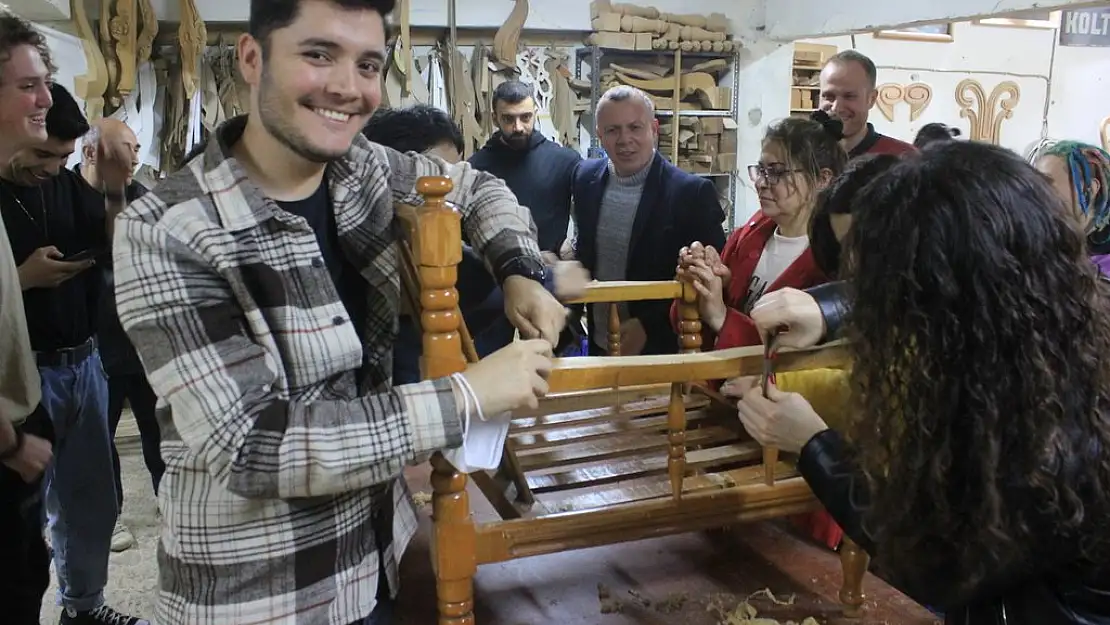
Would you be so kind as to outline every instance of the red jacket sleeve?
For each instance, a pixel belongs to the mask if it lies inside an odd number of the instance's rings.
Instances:
[[[728,306],[725,320],[717,337],[712,349],[725,349],[735,347],[748,346],[761,344],[761,338],[756,327],[750,317]]]
[[[761,342],[757,329],[750,318],[733,307],[728,306],[725,320],[712,345],[712,349],[720,349],[757,344]],[[742,247],[741,242],[749,228],[744,228],[736,233],[730,238],[721,254],[722,262],[735,273],[738,262],[738,255]],[[731,301],[742,301],[745,294],[729,293],[725,292],[726,305]],[[726,290],[733,287],[734,282],[730,280],[725,286]]]

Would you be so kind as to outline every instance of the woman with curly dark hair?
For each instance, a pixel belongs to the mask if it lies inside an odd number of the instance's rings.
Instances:
[[[747,430],[760,442],[800,453],[798,467],[819,499],[850,536],[873,556],[885,577],[916,600],[943,609],[947,624],[1005,624],[1110,623],[1110,420],[1110,318],[1105,313],[1110,293],[1087,258],[1083,231],[1048,182],[1012,152],[988,144],[953,141],[908,157],[863,189],[853,202],[855,221],[845,243],[845,289],[822,287],[813,299],[798,291],[773,294],[752,312],[760,328],[789,326],[780,343],[804,347],[841,326],[840,314],[851,308],[843,324],[853,352],[852,391],[856,411],[845,435],[829,429],[802,397],[769,386],[767,399],[758,391],[746,393],[738,411]]]

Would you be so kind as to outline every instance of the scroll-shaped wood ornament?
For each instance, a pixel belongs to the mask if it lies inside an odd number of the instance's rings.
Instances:
[[[180,23],[178,31],[178,36],[181,53],[182,81],[184,88],[184,98],[189,101],[198,91],[200,84],[198,72],[199,68],[199,63],[207,43],[207,30],[193,0],[180,0]]]
[[[1020,100],[1020,87],[1015,81],[1004,81],[996,85],[988,97],[983,86],[979,81],[970,78],[961,81],[956,87],[955,98],[960,107],[960,116],[969,120],[970,125],[969,140],[982,141],[994,144],[999,144],[1002,123],[1013,116],[1013,112]]]
[[[75,94],[85,102],[85,114],[90,122],[100,119],[103,115],[105,94],[109,84],[108,69],[102,52],[97,43],[97,38],[88,18],[85,2],[81,0],[71,0],[71,13],[86,60],[86,73],[74,78]]]
[[[516,64],[516,57],[519,46],[520,35],[528,16],[529,10],[528,0],[515,0],[515,6],[504,23],[498,30],[495,36],[492,51],[494,58],[502,63],[512,66]]]

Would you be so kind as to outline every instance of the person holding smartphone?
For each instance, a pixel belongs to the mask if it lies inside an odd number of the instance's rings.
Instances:
[[[108,251],[113,221],[125,203],[124,188],[132,160],[122,147],[110,141],[97,141],[104,195],[92,188],[64,165],[89,127],[76,101],[63,86],[45,80],[52,105],[44,117],[46,137],[43,142],[16,152],[0,171],[0,210],[18,268],[30,343],[41,382],[42,408],[54,429],[54,462],[46,469],[44,498],[59,589],[58,600],[63,609],[60,625],[149,625],[145,620],[121,614],[106,604],[104,596],[112,535],[118,512],[107,412],[107,383],[95,340],[98,304],[106,294],[99,273],[92,270],[97,252]]]

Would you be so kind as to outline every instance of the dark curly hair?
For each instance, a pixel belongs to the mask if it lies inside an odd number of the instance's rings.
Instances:
[[[1083,233],[1047,181],[1013,152],[977,142],[946,142],[905,158],[869,184],[853,200],[854,225],[845,243],[854,307],[847,332],[854,352],[853,395],[859,406],[849,433],[872,488],[872,505],[866,521],[876,540],[877,561],[897,586],[957,574],[965,594],[950,598],[954,606],[991,570],[1004,570],[1035,559],[1051,570],[1106,561],[1110,490],[1110,327],[1108,292],[1086,254]]]
[[[959,128],[954,127],[941,123],[930,123],[923,126],[918,132],[913,142],[914,146],[919,149],[936,142],[949,141],[953,140],[962,134]]]
[[[0,10],[0,66],[9,60],[13,49],[22,45],[29,45],[36,49],[51,76],[57,71],[45,38],[30,22],[16,15],[3,6]]]
[[[851,214],[852,199],[867,184],[898,162],[900,157],[890,154],[871,154],[858,157],[850,161],[843,173],[821,192],[817,205],[812,216],[809,231],[810,249],[818,268],[828,277],[834,278],[839,274],[841,245],[832,229],[830,215]]]
[[[763,139],[763,145],[771,144],[776,145],[783,150],[787,166],[795,170],[807,180],[810,189],[816,192],[822,170],[829,170],[834,177],[843,172],[849,157],[839,142],[843,137],[843,125],[839,119],[833,118],[823,111],[817,111],[809,119],[798,117],[788,117],[768,127]]]

